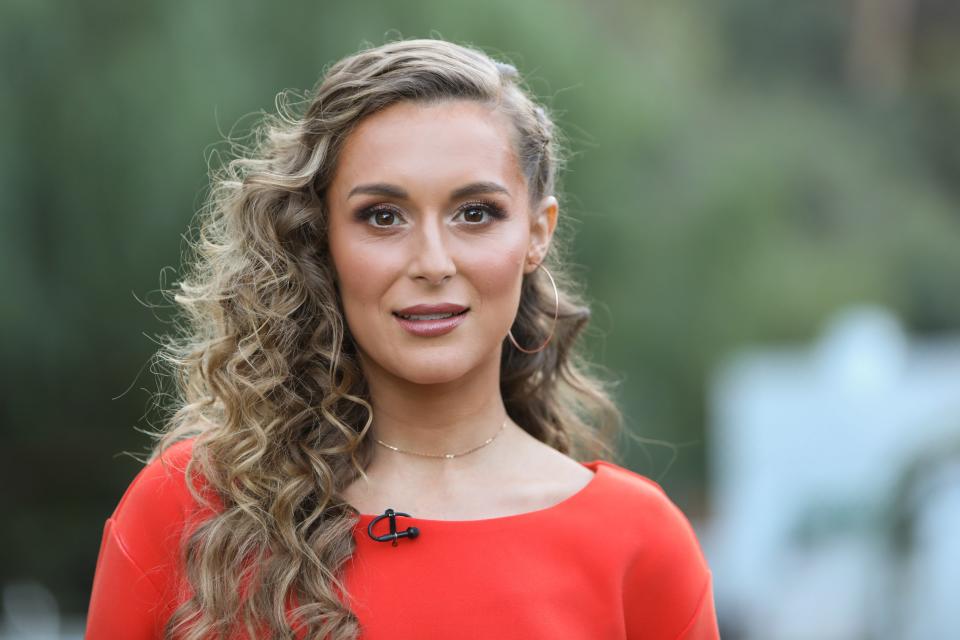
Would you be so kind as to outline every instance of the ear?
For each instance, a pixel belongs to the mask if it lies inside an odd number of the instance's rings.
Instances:
[[[558,215],[558,202],[554,195],[544,197],[531,217],[531,230],[528,249],[523,273],[529,273],[535,270],[546,255],[557,223]]]

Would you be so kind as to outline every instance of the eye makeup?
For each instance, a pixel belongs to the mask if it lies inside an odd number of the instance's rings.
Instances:
[[[487,213],[487,219],[482,222],[465,222],[466,226],[485,227],[494,222],[506,218],[507,214],[503,207],[492,201],[485,200],[481,201],[474,201],[463,204],[458,210],[458,214],[469,211],[479,210]],[[401,226],[397,224],[389,224],[383,225],[375,224],[374,216],[382,214],[391,214],[395,216],[401,216],[400,210],[393,206],[380,204],[362,208],[354,215],[357,220],[365,222],[374,228],[385,229],[394,226]]]

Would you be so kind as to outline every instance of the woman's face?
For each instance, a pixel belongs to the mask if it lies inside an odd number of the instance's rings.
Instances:
[[[523,273],[533,271],[545,254],[556,223],[558,201],[550,195],[531,212],[525,182],[510,140],[511,125],[506,117],[481,103],[465,99],[429,105],[401,101],[364,119],[345,140],[333,179],[325,196],[329,218],[329,246],[347,320],[367,373],[372,366],[414,383],[427,384],[451,381],[484,364],[499,368],[501,345],[517,313]],[[453,319],[404,319],[397,314],[423,315],[426,310],[408,309],[413,306],[451,304],[467,310]]]

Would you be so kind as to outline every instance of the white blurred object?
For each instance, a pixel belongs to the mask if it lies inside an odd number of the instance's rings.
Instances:
[[[37,581],[13,582],[4,586],[2,597],[6,636],[20,640],[60,640],[60,617],[58,604],[50,591]]]
[[[956,563],[957,525],[946,526],[947,519],[960,517],[953,501],[928,532],[924,548],[937,555],[931,561],[917,556],[910,602],[889,602],[895,567],[889,546],[891,499],[912,461],[952,440],[960,440],[960,339],[909,340],[896,318],[882,308],[865,306],[848,309],[831,320],[819,341],[810,347],[750,349],[734,355],[718,370],[711,386],[710,409],[711,502],[714,516],[702,537],[715,575],[718,615],[728,612],[745,637],[767,640],[873,638],[949,638],[960,625],[942,626],[939,600],[949,600],[951,613],[960,610],[960,563]],[[904,636],[891,628],[912,626],[904,620],[926,621]]]
[[[884,310],[868,307],[860,307],[839,314],[831,321],[822,337],[812,350],[819,372],[820,379],[830,388],[854,395],[877,393],[892,389],[898,382],[903,373],[909,346],[902,328],[896,318]]]
[[[914,639],[944,637],[944,630],[950,629],[960,637],[960,593],[960,461],[939,468],[928,478],[915,526],[913,550],[908,560],[907,575],[903,576],[902,592],[906,600],[902,637]]]

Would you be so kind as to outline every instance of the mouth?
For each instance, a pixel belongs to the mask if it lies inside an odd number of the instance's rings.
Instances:
[[[453,331],[460,325],[466,322],[466,316],[471,309],[463,308],[458,311],[444,311],[425,313],[426,310],[417,310],[421,313],[408,313],[392,312],[397,322],[409,335],[419,338],[432,338],[444,335]]]
[[[469,307],[459,312],[453,313],[454,312],[421,314],[404,314],[397,312],[392,312],[395,317],[410,321],[432,321],[441,320],[466,314],[470,310]]]

